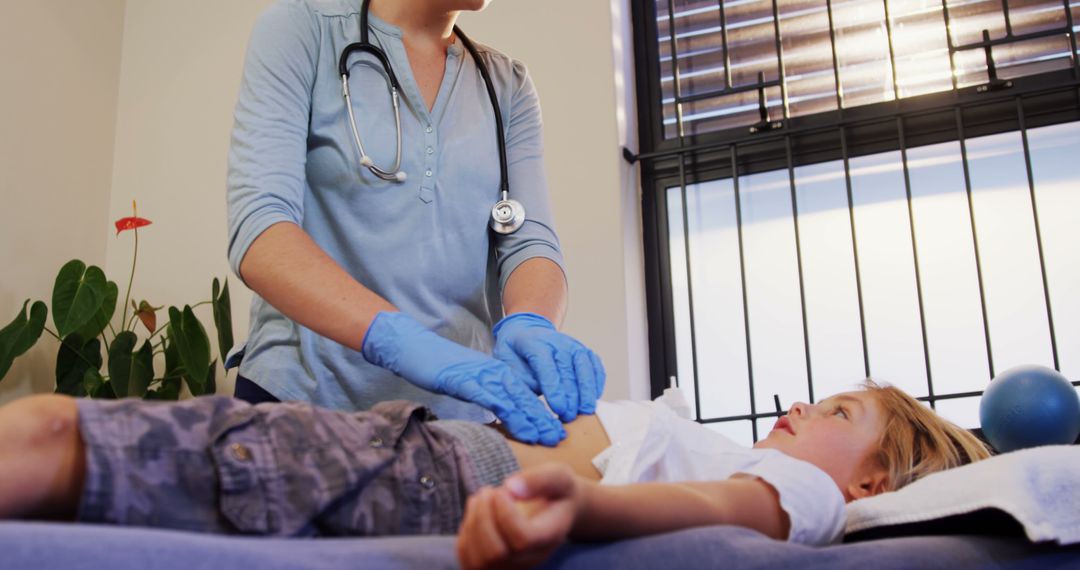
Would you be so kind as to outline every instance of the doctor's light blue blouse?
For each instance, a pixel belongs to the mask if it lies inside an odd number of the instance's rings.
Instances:
[[[542,161],[542,127],[538,99],[524,65],[477,43],[492,76],[505,126],[511,196],[524,204],[528,218],[518,233],[496,237],[488,228],[490,209],[498,198],[499,167],[494,115],[478,67],[458,40],[448,48],[445,73],[434,106],[429,113],[410,70],[400,30],[370,15],[371,40],[385,50],[402,87],[402,169],[408,176],[405,183],[382,181],[360,166],[337,73],[337,60],[345,45],[358,41],[360,0],[280,0],[260,16],[250,38],[235,115],[228,169],[229,262],[236,274],[249,245],[270,225],[284,221],[298,224],[354,278],[444,337],[488,353],[492,347],[491,327],[502,315],[501,290],[511,272],[526,259],[543,256],[562,266],[562,258],[552,219]],[[441,417],[490,421],[494,416],[475,405],[422,390],[386,370],[367,363],[361,354],[296,324],[256,295],[251,306],[251,325],[240,373],[282,400],[301,400],[336,409],[365,409],[383,400],[406,399],[424,403]],[[393,164],[396,135],[390,93],[381,68],[369,54],[354,54],[350,60],[350,89],[361,140],[377,165]]]

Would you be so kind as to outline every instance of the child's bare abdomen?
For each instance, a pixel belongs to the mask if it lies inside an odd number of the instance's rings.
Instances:
[[[582,415],[564,426],[569,435],[555,447],[524,444],[507,437],[507,441],[519,464],[523,469],[545,463],[556,462],[570,465],[577,474],[592,480],[600,480],[600,474],[592,464],[591,459],[610,445],[610,440],[596,415]]]

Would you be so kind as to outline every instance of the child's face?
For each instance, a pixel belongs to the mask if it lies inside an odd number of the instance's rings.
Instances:
[[[884,423],[883,414],[877,401],[870,393],[863,391],[838,394],[815,404],[795,403],[786,416],[781,417],[766,438],[758,442],[754,447],[776,449],[790,456],[810,462],[831,476],[849,501],[880,492],[876,487],[877,478],[883,479],[885,471],[868,460],[877,449]],[[862,488],[868,481],[872,484],[870,488]]]

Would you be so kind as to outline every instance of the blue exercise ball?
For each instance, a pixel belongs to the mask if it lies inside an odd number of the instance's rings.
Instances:
[[[1026,365],[1011,368],[1000,373],[993,379],[983,395],[980,404],[980,420],[985,438],[1001,453],[1037,446],[1056,444],[1072,444],[1080,434],[1080,396],[1068,380],[1059,372],[1043,366]]]

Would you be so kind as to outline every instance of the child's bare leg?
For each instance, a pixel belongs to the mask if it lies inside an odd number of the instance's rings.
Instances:
[[[78,414],[75,399],[58,395],[37,395],[14,401],[0,408],[0,519],[28,518],[69,519],[75,515],[82,489],[85,470],[85,454],[77,420]]]

